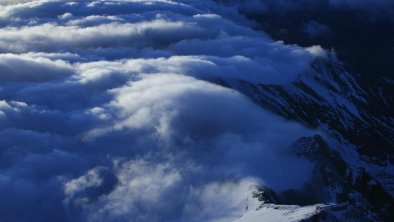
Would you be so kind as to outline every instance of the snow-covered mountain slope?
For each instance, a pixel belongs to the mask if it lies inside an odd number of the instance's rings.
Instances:
[[[262,221],[269,222],[292,222],[301,221],[309,218],[317,214],[318,214],[318,206],[307,206],[303,207],[287,205],[282,205],[284,206],[279,205],[263,204],[257,208],[249,211],[242,216],[238,219],[237,219],[232,222],[258,222]]]
[[[292,84],[283,86],[251,84],[247,82],[241,82],[235,87],[263,106],[290,119],[295,119],[313,127],[318,127],[331,138],[334,147],[352,167],[364,167],[372,174],[381,179],[384,186],[388,192],[393,193],[393,181],[389,179],[394,174],[391,163],[394,157],[394,134],[393,123],[394,119],[389,113],[392,98],[379,96],[381,88],[374,92],[361,88],[356,79],[351,75],[337,62],[332,59],[315,62],[313,71],[304,76],[298,81]],[[386,107],[386,115],[384,110],[371,110],[370,104],[380,104]],[[384,87],[391,88],[390,82]]]
[[[292,203],[302,200],[308,203],[330,201],[338,203],[347,203],[350,210],[358,211],[360,217],[365,217],[377,221],[383,220],[388,221],[392,219],[394,172],[392,163],[394,142],[393,119],[391,107],[392,97],[382,97],[382,89],[372,91],[361,86],[354,75],[350,74],[335,57],[330,55],[315,61],[310,71],[296,82],[286,85],[278,85],[256,84],[244,81],[220,83],[238,90],[251,98],[258,104],[289,119],[296,120],[310,126],[321,130],[320,136],[300,139],[295,146],[296,153],[309,159],[316,164],[313,178],[311,184],[306,186],[305,191],[309,190],[313,192],[303,196],[302,192],[290,194],[285,202]],[[384,88],[390,90],[392,86],[390,81],[386,81]],[[370,104],[384,107],[378,110],[373,109]]]
[[[282,1],[251,1],[233,1],[248,18],[256,22],[256,28],[264,30],[277,39],[306,46],[316,44],[335,50],[322,59],[315,60],[310,71],[295,82],[287,85],[263,84],[256,84],[245,81],[227,84],[237,89],[250,97],[258,104],[289,119],[298,121],[321,130],[321,137],[300,139],[302,154],[310,144],[326,144],[327,152],[318,148],[320,155],[304,155],[316,163],[316,169],[320,167],[320,172],[314,175],[323,175],[326,179],[325,185],[332,186],[326,194],[335,202],[346,202],[364,212],[359,217],[379,221],[391,221],[393,217],[394,171],[393,163],[394,155],[394,105],[393,65],[392,56],[394,52],[392,45],[394,23],[392,15],[393,3],[389,1],[373,2],[362,1],[345,3],[340,1],[303,1],[305,5]],[[364,213],[370,210],[381,215],[377,217],[369,217]]]
[[[373,215],[373,213],[364,212],[361,210],[357,210],[353,208],[347,203],[337,204],[333,203],[329,204],[321,204],[305,205],[303,206],[287,204],[283,205],[278,203],[278,197],[273,191],[266,187],[260,187],[256,186],[252,191],[239,205],[240,209],[239,214],[234,220],[228,219],[222,221],[243,222],[262,222],[260,221],[269,222],[295,222],[299,221],[306,222],[312,222],[321,221],[328,222],[345,221],[358,222],[377,221],[381,221],[382,219]],[[275,201],[272,198],[274,197]]]

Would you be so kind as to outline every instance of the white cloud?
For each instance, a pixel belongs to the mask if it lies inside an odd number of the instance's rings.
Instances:
[[[297,187],[303,184],[308,176],[309,167],[308,163],[296,159],[291,163],[286,163],[287,155],[287,149],[297,138],[313,133],[298,124],[287,122],[269,113],[262,110],[243,96],[231,90],[212,84],[181,75],[168,74],[143,75],[141,80],[131,82],[126,86],[111,91],[116,97],[105,109],[112,111],[106,116],[114,116],[113,120],[109,121],[109,126],[94,129],[87,134],[87,140],[96,140],[120,131],[124,131],[135,141],[130,141],[130,150],[139,150],[139,143],[151,145],[155,144],[155,152],[186,153],[185,158],[195,157],[205,165],[217,168],[217,172],[212,173],[237,176],[249,173],[254,176],[253,169],[258,169],[259,176],[263,176],[268,184],[278,189],[287,189],[289,185]],[[282,177],[278,172],[287,172],[286,177]],[[286,131],[287,139],[283,140],[282,135]],[[140,138],[134,136],[140,134]],[[249,161],[248,165],[243,161]],[[305,172],[300,174],[295,172]]]
[[[81,28],[73,26],[60,26],[49,23],[41,25],[20,28],[8,27],[1,30],[2,34],[0,38],[2,44],[0,47],[2,51],[15,52],[42,51],[58,51],[66,48],[71,50],[81,48],[104,47],[129,46],[130,47],[141,45],[154,44],[165,44],[165,41],[161,42],[160,36],[165,34],[168,42],[172,39],[182,38],[182,34],[176,37],[174,33],[182,31],[193,32],[192,28],[182,22],[174,22],[162,20],[156,20],[134,24],[123,24],[115,23],[105,24],[93,27],[89,27]]]
[[[288,84],[309,70],[310,62],[325,53],[319,47],[305,48],[273,41],[266,34],[253,30],[234,9],[218,5],[211,1],[119,1],[86,1],[41,0],[37,1],[2,1],[0,8],[0,160],[0,190],[7,206],[0,203],[0,218],[11,221],[87,221],[91,220],[104,221],[132,218],[136,221],[224,221],[242,214],[237,210],[251,192],[250,184],[263,183],[278,190],[300,187],[307,179],[311,166],[309,162],[292,156],[289,147],[296,139],[315,132],[296,123],[286,121],[261,108],[236,91],[213,83],[219,80],[231,85],[239,80],[261,83]]]
[[[66,77],[72,75],[74,71],[71,65],[61,60],[52,60],[44,58],[39,57],[31,58],[27,56],[23,56],[11,54],[0,54],[0,82],[3,81],[29,82],[34,81],[40,82],[53,80]]]
[[[112,192],[103,196],[95,202],[89,204],[89,199],[85,196],[68,199],[77,205],[83,205],[85,211],[80,215],[80,219],[90,221],[113,221],[126,219],[136,221],[202,221],[230,221],[236,219],[246,211],[245,207],[250,207],[250,210],[258,206],[258,200],[251,198],[253,192],[256,191],[256,184],[261,183],[258,179],[252,178],[245,178],[241,180],[232,180],[205,182],[207,181],[197,181],[193,178],[193,174],[196,169],[187,164],[179,168],[175,167],[171,161],[166,163],[150,162],[146,160],[138,160],[118,163],[116,177],[119,182]],[[84,181],[85,186],[77,186],[80,188],[79,192],[84,191],[87,183],[86,179],[91,178],[95,169],[83,176],[66,184],[66,187],[79,182]]]
[[[136,220],[142,220],[147,221],[151,218],[157,218],[162,215],[151,215],[156,211],[163,210],[159,208],[171,208],[170,204],[166,203],[165,195],[176,195],[177,190],[173,188],[180,182],[181,178],[180,172],[178,170],[167,164],[159,164],[149,163],[142,160],[134,162],[126,163],[121,166],[117,174],[117,178],[119,182],[116,187],[111,193],[100,200],[97,208],[93,205],[93,212],[88,216],[95,221],[96,217],[99,221],[105,221],[106,219],[115,220],[118,218],[126,218]],[[146,209],[147,212],[138,213],[140,209]],[[108,218],[99,218],[104,215],[108,215]],[[150,208],[153,210],[148,210]]]

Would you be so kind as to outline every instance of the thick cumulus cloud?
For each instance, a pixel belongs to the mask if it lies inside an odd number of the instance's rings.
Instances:
[[[37,0],[33,1],[2,1],[0,7],[0,221],[230,221],[239,217],[252,200],[251,195],[256,185],[263,184],[279,191],[300,187],[308,178],[311,167],[310,163],[291,154],[291,144],[300,137],[315,133],[298,124],[286,121],[261,108],[236,91],[226,87],[241,80],[259,83],[288,84],[309,70],[309,64],[318,56],[324,56],[324,52],[318,46],[307,48],[275,42],[266,35],[252,30],[247,20],[242,18],[234,8],[222,6],[210,1],[128,1],[124,0],[90,1]]]
[[[0,54],[0,71],[2,74],[0,77],[0,81],[11,81],[15,82],[20,81],[35,81],[40,82],[47,81],[68,76],[72,74],[73,72],[72,66],[61,60],[51,60],[44,58],[30,58],[22,55],[22,56],[11,54]]]

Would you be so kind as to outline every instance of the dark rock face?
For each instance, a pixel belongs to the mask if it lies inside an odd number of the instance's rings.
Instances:
[[[342,138],[355,145],[359,153],[366,156],[376,164],[383,165],[389,165],[394,159],[394,132],[390,127],[394,122],[390,114],[382,114],[382,109],[372,110],[368,104],[374,104],[382,107],[386,104],[391,104],[390,97],[386,98],[379,97],[362,88],[358,81],[337,62],[332,59],[317,61],[314,64],[314,72],[294,83],[286,86],[253,84],[245,82],[240,83],[239,90],[251,97],[258,103],[287,118],[299,121],[311,127],[326,127],[332,136],[337,137],[338,141]],[[387,113],[391,111],[390,107],[386,107]]]
[[[239,11],[256,23],[256,29],[260,29],[272,36],[273,39],[303,46],[319,45],[326,49],[335,51],[335,55],[327,60],[316,61],[313,66],[312,74],[289,86],[263,85],[246,83],[242,83],[248,90],[239,89],[263,106],[290,119],[300,121],[312,127],[320,127],[324,124],[344,139],[355,145],[358,153],[365,156],[378,165],[387,166],[393,162],[394,144],[394,19],[394,3],[372,5],[373,9],[354,7],[334,7],[328,0],[299,0],[295,2],[260,0],[265,7],[261,9],[247,10],[241,6],[247,3],[241,0],[238,4]],[[332,57],[338,57],[340,61]]]
[[[365,13],[352,9],[325,7],[326,1],[316,1],[316,3],[307,7],[295,7],[290,10],[279,10],[273,7],[260,13],[243,12],[250,19],[255,21],[258,29],[262,29],[275,39],[304,46],[319,45],[332,50],[326,57],[317,59],[312,65],[312,69],[297,81],[287,85],[273,85],[253,83],[244,81],[232,82],[219,82],[224,85],[235,89],[251,98],[254,102],[287,119],[296,121],[321,131],[321,135],[299,139],[294,146],[294,153],[307,159],[315,164],[311,180],[300,190],[289,190],[277,195],[278,199],[271,203],[306,205],[320,203],[336,203],[343,207],[341,209],[323,208],[307,221],[343,221],[343,217],[348,221],[394,221],[394,167],[394,74],[393,59],[394,20],[384,15],[371,19],[366,19]],[[263,200],[271,200],[273,195],[268,192]],[[311,33],[311,29],[320,30],[320,33]]]
[[[287,119],[296,121],[321,131],[320,135],[301,138],[294,144],[294,153],[311,161],[314,165],[312,177],[302,188],[278,193],[267,187],[260,187],[253,197],[265,203],[289,205],[309,205],[319,203],[335,203],[331,205],[317,208],[316,213],[303,221],[394,221],[394,68],[394,20],[390,10],[381,9],[382,14],[373,18],[368,17],[368,12],[352,8],[329,7],[326,0],[315,1],[301,0],[290,9],[286,10],[276,7],[285,1],[261,1],[274,6],[260,12],[239,11],[256,23],[256,27],[271,35],[273,39],[303,46],[320,45],[331,52],[326,57],[315,60],[309,73],[305,73],[299,80],[287,85],[276,85],[262,84],[244,81],[230,82],[223,80],[212,80],[221,85],[235,89],[249,97],[256,103]]]
[[[318,207],[316,215],[304,221],[342,221],[345,219],[348,221],[392,221],[394,218],[394,201],[391,195],[384,190],[380,183],[373,178],[362,168],[355,169],[350,166],[343,160],[338,152],[329,147],[329,146],[321,136],[315,135],[316,136],[301,138],[294,145],[294,151],[297,155],[308,159],[314,163],[313,173],[311,179],[301,189],[284,191],[283,193],[277,194],[268,188],[264,187],[259,188],[260,193],[256,193],[254,197],[265,203],[269,203],[289,205],[310,205],[318,203],[336,203],[331,206]]]
[[[280,204],[281,202],[280,197],[276,194],[277,193],[268,187],[263,186],[259,186],[258,188],[257,186],[257,191],[253,193],[253,198],[257,198],[260,202],[267,203]]]
[[[295,151],[297,155],[305,157],[315,164],[313,176],[310,183],[306,184],[302,190],[289,190],[280,195],[282,203],[303,205],[324,202],[346,203],[348,207],[346,214],[349,218],[368,218],[372,221],[390,221],[394,219],[393,196],[394,172],[389,170],[394,159],[394,134],[390,126],[393,122],[391,115],[386,115],[369,108],[368,104],[378,104],[379,107],[388,102],[386,98],[376,97],[370,92],[362,88],[355,77],[348,73],[344,67],[333,58],[315,61],[312,71],[293,84],[285,86],[254,84],[243,81],[231,86],[249,96],[257,103],[287,118],[301,122],[311,127],[321,129],[327,138],[327,141],[320,136],[300,139],[295,146]]]
[[[366,172],[364,168],[359,168],[355,169],[348,165],[341,157],[339,153],[328,146],[324,139],[319,136],[304,138],[300,139],[295,146],[295,151],[298,155],[303,156],[315,163],[314,173],[312,178],[310,184],[307,184],[308,189],[306,191],[314,190],[318,191],[319,189],[326,193],[329,198],[335,202],[347,204],[349,213],[361,216],[366,218],[371,217],[376,220],[381,220],[390,221],[394,218],[393,211],[394,202],[392,196],[384,190],[379,182],[374,179]]]

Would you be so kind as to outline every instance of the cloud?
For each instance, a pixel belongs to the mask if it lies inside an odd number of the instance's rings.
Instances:
[[[220,192],[221,181],[232,180],[251,185],[249,178],[261,178],[265,184],[278,190],[301,187],[308,178],[312,165],[306,161],[291,156],[288,149],[295,140],[301,136],[314,133],[295,123],[290,123],[262,110],[243,96],[232,90],[182,75],[168,74],[145,75],[145,74],[124,86],[110,91],[115,95],[113,100],[94,115],[114,118],[104,118],[104,125],[89,131],[85,136],[85,141],[92,144],[97,152],[111,153],[121,159],[115,166],[116,177],[119,182],[114,190],[92,203],[86,200],[87,204],[83,206],[82,220],[103,221],[131,218],[137,221],[158,221],[175,219],[181,221],[199,221],[192,215],[201,215],[200,219],[209,221],[234,214],[240,214],[236,211],[230,211],[238,202],[228,203],[224,200],[215,200],[208,189],[213,182]],[[196,192],[203,193],[199,204],[205,208],[192,211],[189,201]],[[96,178],[89,182],[85,179],[76,179],[88,185],[81,185],[81,189],[100,180]],[[123,161],[127,157],[146,156],[143,160],[139,158],[129,161]],[[211,209],[210,204],[224,209],[218,215],[215,209]],[[108,147],[106,141],[117,141],[115,146]],[[133,138],[123,144],[118,141],[126,138]],[[245,200],[244,193],[237,201]],[[286,141],[281,137],[284,132],[287,136]],[[66,183],[66,187],[74,187]],[[74,185],[79,182],[69,182]]]
[[[0,191],[0,218],[9,221],[113,221],[131,218],[136,221],[227,221],[242,215],[256,184],[263,184],[279,191],[302,186],[308,178],[312,165],[307,161],[291,155],[291,144],[301,136],[311,135],[316,132],[297,123],[287,121],[263,109],[233,89],[216,84],[219,80],[229,86],[241,80],[257,83],[276,84],[288,84],[308,72],[312,61],[325,53],[319,46],[305,48],[274,41],[264,33],[253,30],[235,9],[208,1],[200,2],[159,0],[155,1],[57,1],[38,0],[34,1],[3,1],[0,6]]]
[[[134,24],[125,24],[113,23],[100,25],[93,27],[80,28],[71,26],[62,26],[54,25],[49,23],[41,25],[21,28],[10,28],[12,27],[3,28],[1,40],[2,40],[1,51],[15,52],[38,51],[42,50],[47,51],[57,51],[65,48],[76,49],[81,48],[126,46],[131,47],[137,44],[158,46],[165,44],[169,41],[174,41],[178,38],[182,38],[182,36],[194,31],[193,29],[189,29],[187,24],[180,22],[173,22],[162,20],[157,20],[153,21],[145,22]],[[180,30],[184,30],[186,34],[175,35],[176,32],[180,32]],[[164,31],[167,39],[159,39]]]
[[[139,161],[129,162],[123,163],[120,167],[117,177],[122,181],[113,192],[91,205],[85,206],[85,214],[81,215],[82,220],[95,221],[113,221],[126,219],[136,221],[230,221],[235,219],[244,213],[244,207],[254,200],[248,200],[255,188],[252,184],[258,183],[260,181],[251,178],[247,178],[241,181],[232,181],[212,182],[199,186],[193,185],[185,186],[185,180],[190,179],[184,170],[178,169],[174,169],[170,164],[154,163],[141,160]]]
[[[0,81],[27,82],[35,81],[40,82],[53,80],[66,77],[73,74],[73,69],[71,65],[61,60],[51,60],[44,58],[31,58],[24,56],[20,56],[12,54],[0,54]]]

